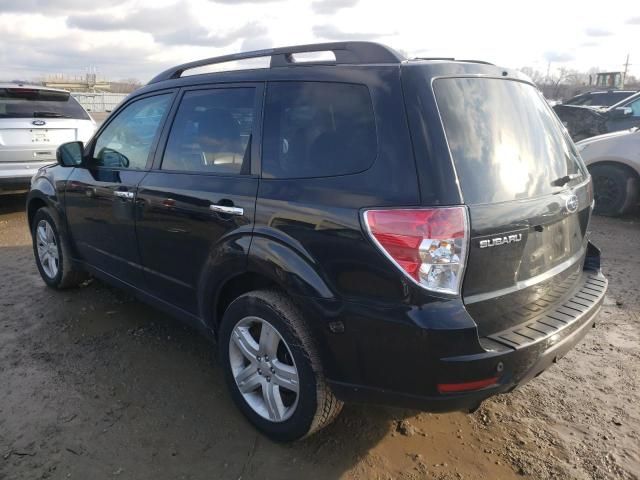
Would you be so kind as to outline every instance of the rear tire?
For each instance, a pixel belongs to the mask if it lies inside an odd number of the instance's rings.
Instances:
[[[66,238],[61,233],[49,207],[42,207],[34,215],[31,227],[34,254],[38,270],[44,282],[50,287],[58,289],[64,289],[77,286],[88,278],[88,274],[73,267],[71,260],[69,245]]]
[[[634,173],[623,166],[605,164],[603,165],[596,165],[590,168],[590,172],[593,178],[595,204],[594,213],[606,216],[618,216],[623,214],[636,203],[638,192],[638,182]]]
[[[298,310],[287,296],[275,290],[261,290],[244,294],[233,301],[225,312],[219,332],[219,353],[225,376],[232,398],[240,410],[253,425],[271,439],[283,442],[298,440],[315,432],[331,423],[341,411],[342,403],[335,397],[326,383],[316,349]]]

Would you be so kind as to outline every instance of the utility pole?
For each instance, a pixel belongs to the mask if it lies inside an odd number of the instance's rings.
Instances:
[[[626,60],[624,66],[625,67],[624,70],[622,78],[622,83],[621,88],[624,88],[626,77],[628,72],[629,62],[629,52],[626,57]]]
[[[547,67],[546,78],[546,82],[549,83],[550,81],[550,73],[551,63],[549,60]]]

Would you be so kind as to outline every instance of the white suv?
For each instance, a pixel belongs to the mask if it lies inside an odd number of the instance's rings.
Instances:
[[[37,86],[30,86],[19,84],[0,84],[0,194],[27,190],[32,177],[40,167],[56,161],[56,149],[60,144],[71,141],[87,141],[95,131],[97,125],[78,102],[67,91]]]

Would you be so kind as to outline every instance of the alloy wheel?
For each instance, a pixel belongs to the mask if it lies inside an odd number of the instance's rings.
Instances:
[[[298,370],[288,345],[276,328],[265,320],[254,316],[241,319],[233,329],[229,342],[229,357],[232,373],[238,388],[247,404],[260,416],[273,422],[283,422],[292,416],[298,404],[299,388]]]
[[[60,265],[60,258],[59,249],[52,226],[45,220],[40,220],[36,229],[36,237],[38,255],[41,267],[44,272],[50,279],[54,279],[58,273]]]

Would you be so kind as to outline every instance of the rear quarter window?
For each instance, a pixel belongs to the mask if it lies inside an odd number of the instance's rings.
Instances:
[[[352,174],[366,170],[373,164],[377,151],[377,143],[374,112],[368,88],[363,85],[315,82],[273,82],[268,85],[264,119],[262,174],[264,178],[312,178]]]

